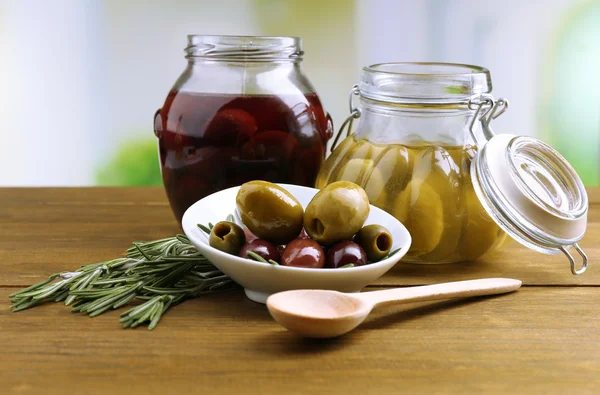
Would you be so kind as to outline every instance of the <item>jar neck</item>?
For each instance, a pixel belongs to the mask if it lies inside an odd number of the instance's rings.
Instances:
[[[260,69],[269,69],[276,68],[293,70],[291,69],[301,69],[302,59],[288,60],[260,60],[238,59],[207,57],[188,57],[187,60],[190,67],[202,66],[203,67],[212,65],[216,67],[226,66],[229,67],[255,68]]]
[[[473,143],[469,129],[472,118],[475,112],[471,110],[465,105],[444,105],[412,104],[408,105],[379,102],[361,98],[359,106],[361,113],[355,135],[357,139],[367,139],[372,142],[380,144],[425,145],[431,144],[449,146],[462,146]]]
[[[442,63],[414,63],[400,62],[398,63],[384,63],[368,66],[363,69],[358,87],[361,96],[373,100],[391,103],[408,104],[420,103],[434,105],[450,105],[467,103],[471,97],[491,93],[492,85],[489,70],[482,67],[462,64]]]
[[[222,61],[230,63],[296,63],[302,60],[303,53],[301,39],[296,37],[271,37],[237,36],[224,36],[190,35],[188,38],[188,45],[185,49],[186,57],[191,63],[201,60]]]

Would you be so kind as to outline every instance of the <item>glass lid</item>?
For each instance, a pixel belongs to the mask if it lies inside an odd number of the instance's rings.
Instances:
[[[494,135],[480,150],[478,155],[471,165],[471,170],[474,188],[485,209],[501,228],[517,241],[534,250],[548,254],[564,253],[568,257],[573,274],[583,273],[587,267],[587,258],[577,243],[584,235],[587,223],[588,200],[586,191],[580,178],[570,164],[553,148],[540,140],[531,137],[508,135]],[[576,269],[575,261],[567,249],[573,245],[584,260],[580,269]]]

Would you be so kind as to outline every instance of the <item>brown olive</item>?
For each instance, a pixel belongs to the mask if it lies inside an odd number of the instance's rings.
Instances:
[[[264,240],[258,239],[254,239],[243,246],[240,252],[240,256],[244,258],[248,258],[248,251],[253,252],[260,256],[266,260],[271,260],[279,262],[280,258],[280,253],[277,247],[271,243]]]
[[[355,236],[354,241],[360,245],[364,250],[370,262],[376,262],[382,259],[389,254],[393,243],[392,237],[389,231],[384,227],[380,225],[372,224],[363,227]]]
[[[370,209],[368,197],[363,189],[354,183],[346,181],[339,181],[328,185],[318,192],[307,206],[304,218],[304,227],[311,238],[324,245],[330,245],[338,241],[350,239],[359,231],[369,214]]]
[[[325,263],[325,254],[321,246],[313,240],[309,239],[296,239],[288,243],[282,255],[280,264],[284,266],[289,266],[309,268],[323,268]]]
[[[330,248],[327,254],[326,261],[326,267],[331,268],[340,268],[351,264],[354,266],[362,266],[367,264],[367,257],[363,248],[355,242],[349,241],[342,241],[337,243]]]
[[[224,252],[234,255],[238,255],[246,240],[245,234],[242,228],[238,225],[232,222],[222,221],[214,225],[209,236],[209,245]]]
[[[249,229],[254,234],[260,238],[276,244],[284,244],[296,238],[301,233],[303,221],[303,208],[296,198],[283,188],[273,183],[262,181],[252,181],[244,184],[240,187],[236,199],[236,204],[242,221]]]

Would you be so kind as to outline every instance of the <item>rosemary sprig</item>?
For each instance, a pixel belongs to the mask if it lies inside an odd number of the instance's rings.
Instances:
[[[271,259],[267,260],[258,254],[252,251],[248,251],[247,254],[248,258],[264,263],[267,263],[273,265],[279,265],[279,263]]]
[[[198,252],[185,235],[178,235],[174,237],[147,242],[135,242],[127,251],[125,257],[83,266],[76,271],[55,273],[46,280],[9,295],[13,311],[19,311],[36,306],[45,302],[59,302],[64,301],[65,305],[72,305],[72,311],[85,313],[92,317],[99,315],[110,309],[117,309],[136,299],[143,301],[143,303],[123,313],[120,320],[125,328],[134,328],[147,322],[149,331],[156,326],[165,312],[172,306],[194,297],[230,287],[234,283]]]
[[[211,233],[211,229],[210,229],[204,225],[200,224],[197,224],[198,228],[207,234],[210,234]]]
[[[398,248],[392,251],[386,256],[382,259],[386,259],[391,257],[401,250],[403,248],[399,247],[401,248]]]

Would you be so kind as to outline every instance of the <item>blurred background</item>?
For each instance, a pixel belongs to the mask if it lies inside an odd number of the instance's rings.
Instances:
[[[161,184],[152,124],[155,111],[161,107],[171,86],[185,67],[184,52],[187,34],[284,35],[303,36],[305,53],[304,68],[338,127],[347,116],[347,95],[364,65],[392,61],[441,61],[483,65],[491,70],[495,96],[509,98],[511,109],[494,123],[495,132],[537,136],[553,145],[573,164],[587,185],[598,185],[600,134],[600,0],[287,0],[184,0],[172,1],[0,0],[0,86],[2,90],[0,97],[0,186],[142,185]]]

